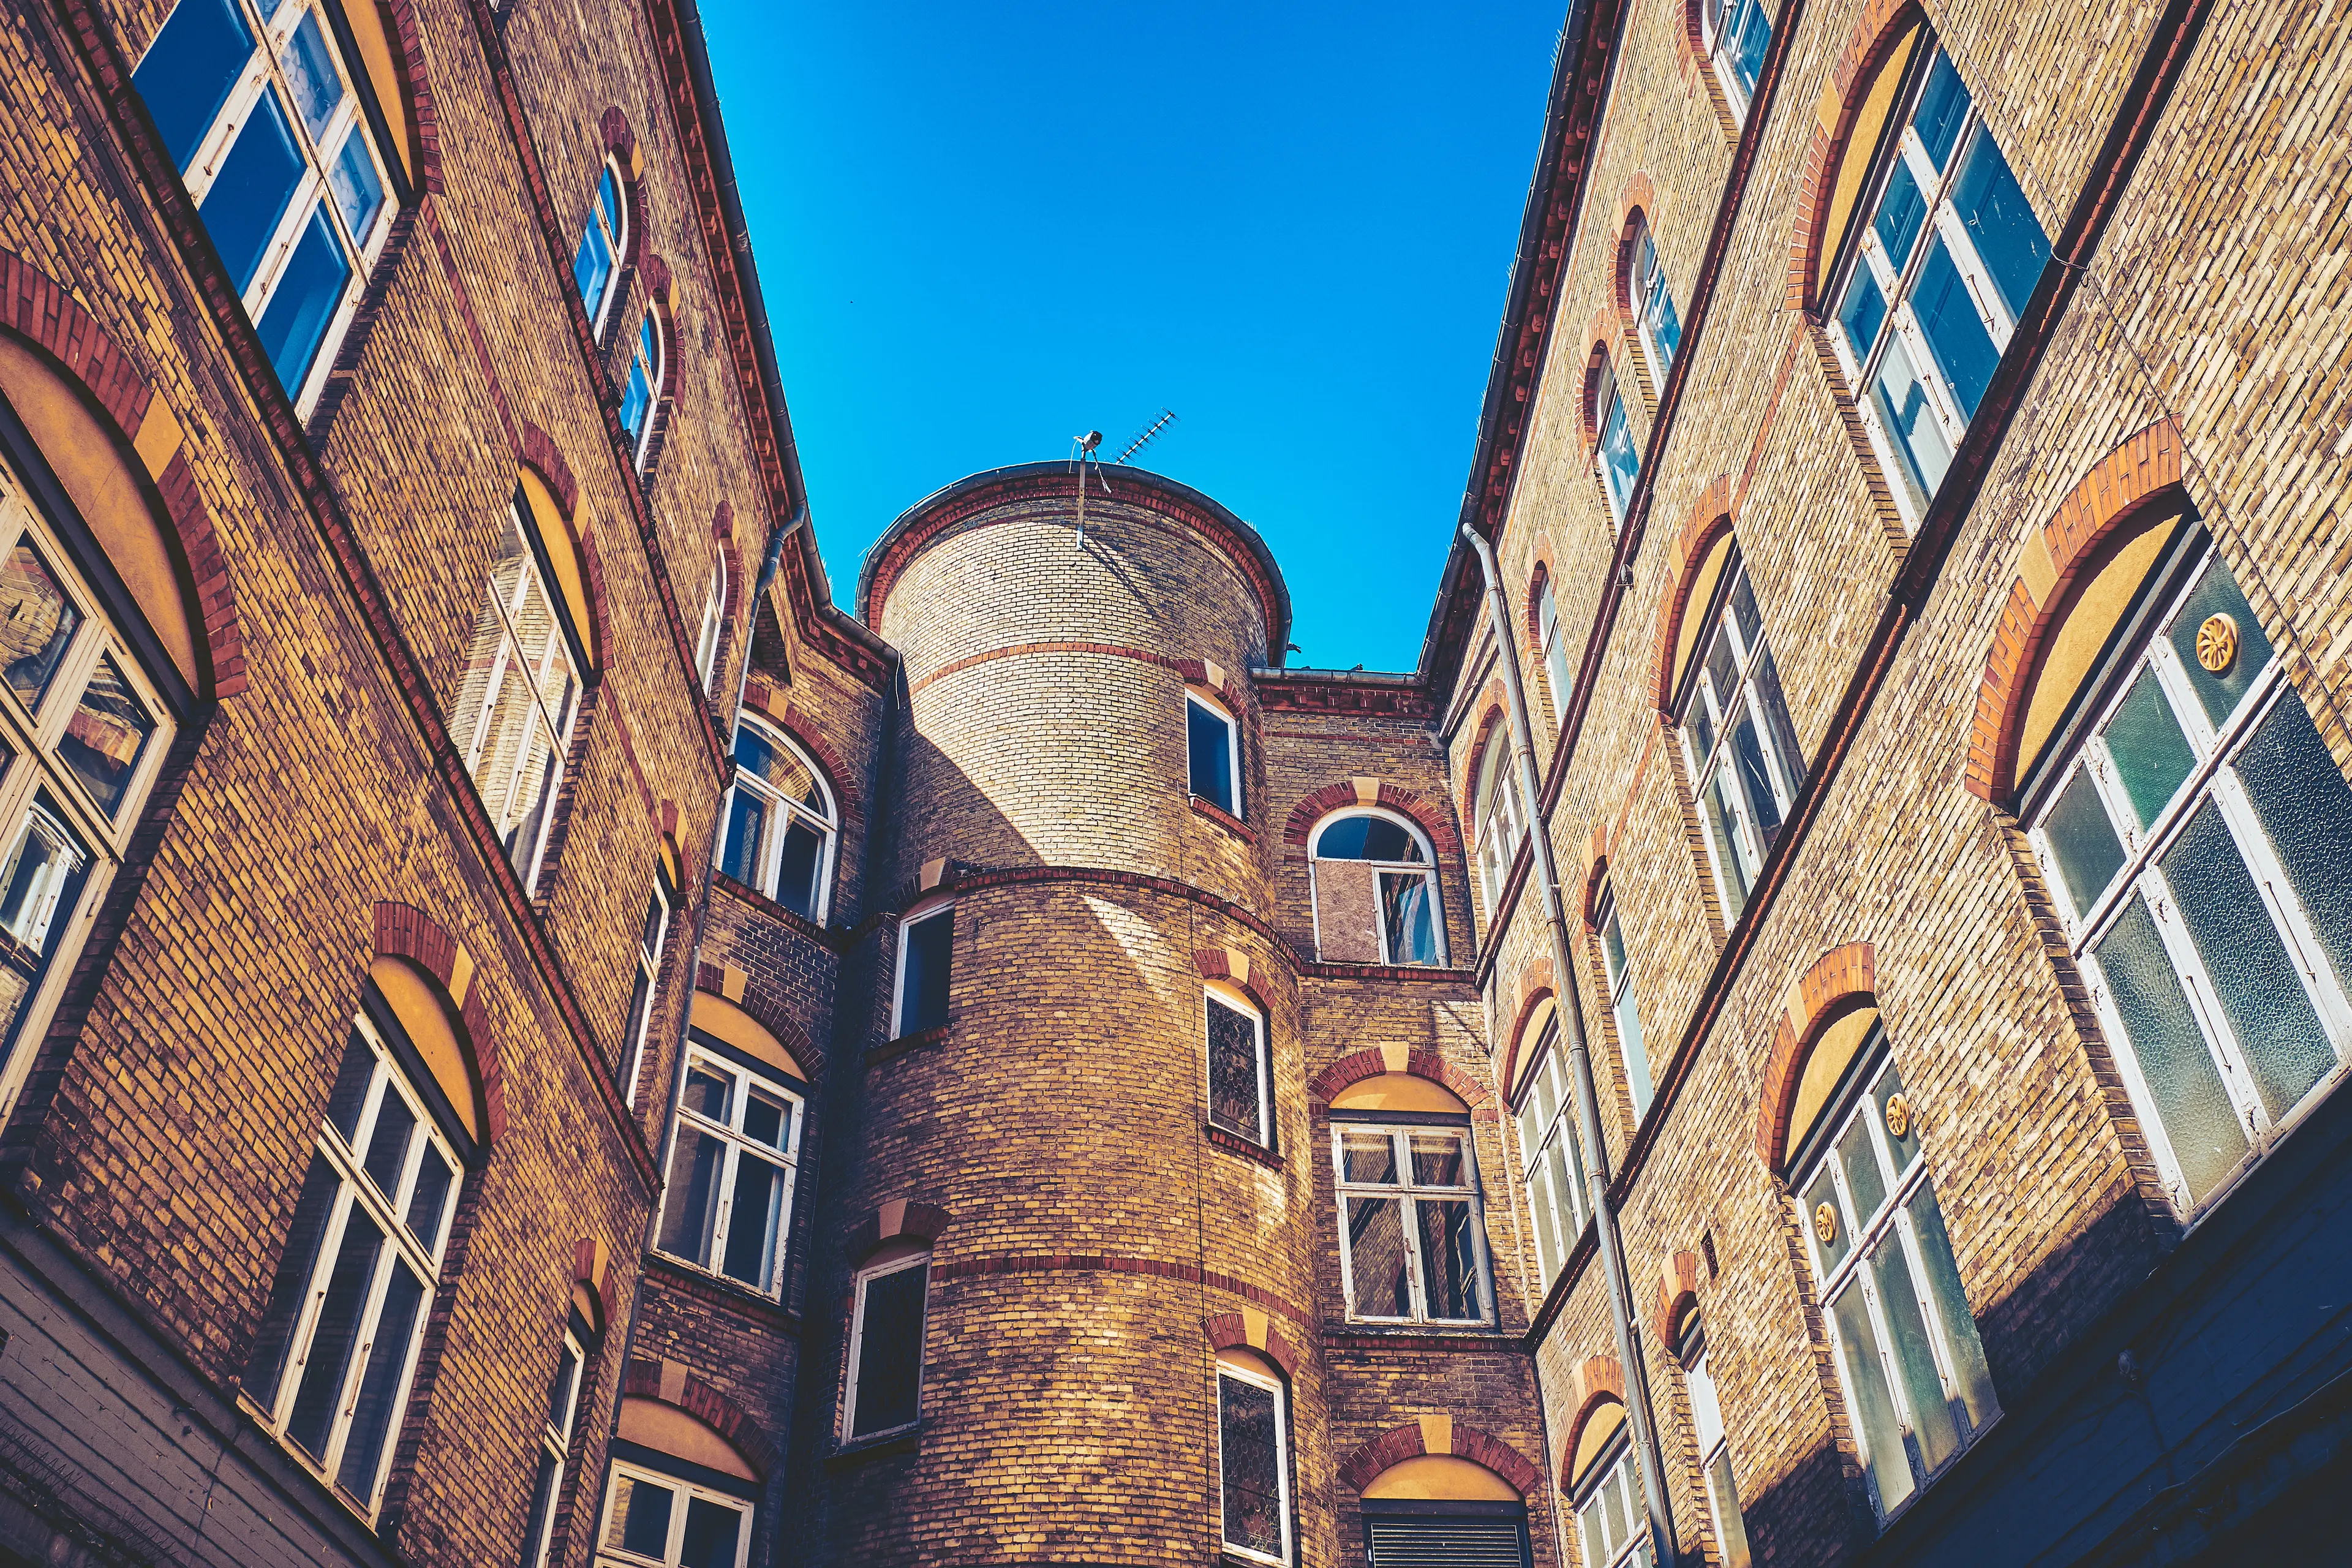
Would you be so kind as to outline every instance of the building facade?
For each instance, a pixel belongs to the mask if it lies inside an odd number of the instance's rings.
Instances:
[[[2346,1470],[2345,1063],[2352,1058],[2352,571],[2343,511],[2345,123],[2337,20],[2179,1],[2120,16],[1821,0],[1570,7],[1463,511],[1417,668],[1394,675],[1286,668],[1289,595],[1265,542],[1219,500],[1146,471],[1040,463],[982,472],[920,500],[880,536],[843,612],[818,554],[697,11],[689,0],[47,0],[11,11],[0,113],[0,489],[7,690],[0,706],[0,1563],[1198,1563],[1342,1565],[2248,1561],[2320,1540]]]

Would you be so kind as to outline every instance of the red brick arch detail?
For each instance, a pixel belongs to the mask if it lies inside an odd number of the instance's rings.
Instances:
[[[151,505],[159,504],[184,556],[194,592],[192,608],[202,627],[210,698],[223,699],[245,690],[247,677],[236,587],[211,515],[188,459],[188,421],[178,420],[182,437],[156,468],[136,451],[136,440],[156,402],[155,390],[106,329],[58,281],[18,254],[0,247],[0,323],[38,346],[53,367],[81,390],[92,412],[115,436],[134,476],[144,467],[153,473]]]
[[[1657,198],[1651,178],[1644,171],[1636,171],[1628,180],[1618,199],[1613,231],[1617,237],[1612,273],[1612,302],[1617,313],[1629,362],[1638,363],[1653,402],[1663,393],[1663,372],[1650,362],[1637,329],[1637,317],[1631,300],[1636,217],[1655,232]]]
[[[833,793],[845,830],[853,821],[863,823],[862,805],[851,784],[855,776],[849,772],[836,750],[822,738],[806,711],[789,698],[781,714],[769,706],[771,698],[782,691],[769,678],[755,672],[746,679],[741,710],[789,736],[816,764]]]
[[[1567,1428],[1557,1468],[1558,1482],[1564,1494],[1571,1484],[1572,1463],[1585,1428],[1606,1404],[1624,1405],[1624,1387],[1622,1365],[1613,1356],[1595,1355],[1580,1363],[1572,1376],[1579,1405]]]
[[[1241,1312],[1233,1312],[1212,1316],[1205,1324],[1208,1341],[1215,1350],[1242,1349],[1262,1353],[1274,1362],[1287,1380],[1295,1382],[1297,1373],[1299,1352],[1277,1325],[1269,1321],[1266,1328],[1266,1342],[1263,1347],[1252,1345],[1248,1341],[1245,1321]]]
[[[753,975],[746,985],[742,997],[733,1002],[775,1037],[801,1063],[814,1082],[824,1068],[824,1054],[791,1015],[789,999],[775,994],[781,989]],[[696,967],[695,990],[726,999],[725,974],[721,966],[702,961]]]
[[[1676,1352],[1678,1346],[1678,1330],[1688,1314],[1698,1310],[1696,1292],[1698,1258],[1689,1250],[1678,1250],[1664,1260],[1655,1286],[1656,1301],[1654,1326],[1661,1344],[1670,1355]]]
[[[1469,822],[1477,806],[1472,793],[1488,745],[1496,743],[1507,744],[1504,688],[1499,676],[1491,678],[1475,702],[1476,716],[1469,729],[1474,740],[1465,752],[1463,772],[1456,782],[1456,797],[1465,804],[1465,820]]]
[[[415,145],[418,160],[415,185],[422,193],[438,195],[444,191],[439,118],[429,79],[414,0],[381,0],[379,10],[389,20],[395,46],[395,68],[413,109],[415,123]]]
[[[1533,1498],[1541,1489],[1540,1471],[1510,1444],[1483,1430],[1456,1421],[1451,1423],[1452,1443],[1448,1457],[1465,1458],[1502,1477],[1526,1498]],[[1360,1447],[1339,1468],[1339,1478],[1350,1490],[1359,1493],[1386,1470],[1402,1462],[1429,1454],[1421,1424],[1414,1422],[1397,1426]]]
[[[598,1242],[591,1237],[581,1237],[574,1242],[571,1266],[571,1282],[587,1288],[598,1305],[600,1321],[588,1326],[598,1335],[605,1333],[614,1320],[617,1310],[617,1270],[612,1267],[609,1248],[600,1261]]]
[[[1589,458],[1597,458],[1600,411],[1598,406],[1599,375],[1603,363],[1613,363],[1613,352],[1622,326],[1619,306],[1605,302],[1594,312],[1581,338],[1586,345],[1579,393],[1579,428],[1582,436],[1584,454]]]
[[[1558,575],[1556,550],[1548,532],[1538,531],[1534,538],[1524,610],[1524,627],[1529,654],[1538,653],[1541,647],[1539,600],[1542,586]]]
[[[1730,505],[1731,481],[1729,475],[1718,475],[1701,490],[1670,549],[1668,588],[1662,597],[1655,651],[1655,703],[1659,713],[1672,718],[1675,649],[1688,614],[1705,612],[1706,605],[1691,604],[1699,567],[1718,539],[1734,531]]]
[[[1308,1084],[1311,1098],[1326,1106],[1349,1085],[1388,1072],[1386,1058],[1377,1047],[1353,1053],[1327,1065]],[[1489,1092],[1472,1075],[1454,1066],[1437,1052],[1416,1050],[1408,1052],[1404,1071],[1440,1084],[1473,1109],[1488,1103]]]
[[[637,1358],[629,1363],[622,1391],[625,1396],[648,1399],[683,1410],[716,1431],[763,1479],[782,1457],[779,1448],[750,1414],[729,1396],[691,1373],[687,1373],[678,1398],[667,1399],[662,1393],[663,1367],[659,1361]]]
[[[1205,979],[1218,980],[1243,992],[1259,1010],[1267,1026],[1271,1027],[1272,1009],[1262,989],[1251,980],[1237,977],[1233,973],[1227,952],[1223,947],[1197,949],[1194,955],[1197,971]],[[1261,966],[1253,955],[1249,971],[1255,975]]]
[[[540,477],[557,505],[562,521],[570,529],[581,552],[583,575],[589,600],[591,626],[583,629],[595,669],[587,673],[591,685],[596,684],[613,645],[607,590],[601,554],[594,533],[576,521],[578,486],[554,439],[539,426],[525,421],[520,426],[516,461]]]
[[[1839,1017],[1874,1000],[1876,986],[1874,946],[1867,942],[1853,942],[1827,952],[1789,989],[1762,1077],[1757,1138],[1759,1151],[1768,1168],[1778,1173],[1784,1162],[1797,1090],[1806,1061],[1822,1031]]]
[[[730,544],[734,542],[735,523],[730,501],[721,499],[714,512],[710,531],[713,538],[720,542]]]
[[[1580,900],[1579,907],[1580,918],[1588,928],[1593,926],[1599,895],[1609,871],[1610,832],[1606,818],[1596,822],[1578,848],[1578,889]]]
[[[516,460],[537,474],[556,501],[562,518],[569,523],[575,515],[578,498],[578,486],[567,463],[552,437],[540,426],[526,421],[520,426]]]
[[[636,138],[625,113],[617,106],[607,106],[599,119],[599,138],[604,150],[618,163],[622,175],[623,195],[628,206],[626,234],[623,252],[614,261],[615,273],[637,264],[646,226],[644,194]]]
[[[1461,843],[1451,812],[1382,779],[1372,803],[1360,801],[1352,778],[1328,784],[1302,798],[1290,812],[1285,826],[1285,842],[1304,851],[1307,847],[1314,827],[1331,813],[1366,804],[1375,805],[1410,819],[1430,839],[1433,850],[1441,857],[1459,849]]]
[[[1988,655],[1970,731],[1969,752],[1962,780],[1969,792],[1994,804],[2005,804],[2013,790],[2019,741],[2030,691],[2051,637],[2073,605],[2073,590],[2106,563],[2103,547],[2129,523],[2172,501],[2189,506],[2181,486],[2183,436],[2168,416],[2129,435],[2084,475],[2045,524],[2028,532],[2024,551],[2029,557],[2044,552],[2055,574],[2039,595],[2023,572],[2016,575]]]
[[[1865,0],[1816,107],[1813,133],[1803,160],[1789,258],[1785,303],[1812,319],[1817,308],[1811,287],[1824,237],[1821,231],[1863,100],[1878,70],[1908,27],[1923,16],[1917,0]]]
[[[447,995],[451,987],[460,944],[446,929],[420,909],[403,902],[379,900],[373,909],[374,955],[404,959],[433,977]],[[501,1047],[482,1001],[478,971],[468,978],[464,1002],[457,1006],[464,1037],[459,1043],[470,1052],[482,1091],[485,1148],[497,1144],[506,1126]]]
[[[1518,997],[1505,1047],[1498,1082],[1507,1101],[1517,1095],[1518,1063],[1525,1048],[1531,1043],[1526,1037],[1535,1012],[1544,1000],[1556,997],[1558,982],[1551,958],[1543,955],[1524,965],[1518,976]]]

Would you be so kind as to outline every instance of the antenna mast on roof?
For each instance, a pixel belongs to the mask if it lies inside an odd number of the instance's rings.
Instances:
[[[1163,407],[1159,416],[1132,440],[1115,459],[1114,466],[1124,465],[1136,454],[1159,436],[1168,425],[1177,421],[1178,416],[1170,409]]]
[[[1100,475],[1101,463],[1097,452],[1103,437],[1099,431],[1090,430],[1074,438],[1072,463],[1078,475],[1077,503],[1076,535],[1078,546],[1083,550],[1085,543],[1084,507],[1086,496],[1084,479],[1087,463],[1091,460],[1107,496],[1112,493],[1107,479]]]

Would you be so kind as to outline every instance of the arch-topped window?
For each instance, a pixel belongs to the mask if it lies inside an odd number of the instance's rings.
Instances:
[[[587,1346],[593,1342],[593,1332],[576,1310],[569,1314],[549,1388],[529,1521],[526,1568],[543,1568],[548,1559],[556,1511],[562,1496],[583,1385]]]
[[[1622,1072],[1636,1121],[1645,1113],[1653,1099],[1654,1088],[1632,983],[1631,965],[1612,884],[1604,884],[1595,901],[1592,926],[1602,961],[1610,1012],[1617,1038]]]
[[[748,715],[738,721],[733,752],[738,770],[726,804],[726,831],[719,848],[719,870],[819,924],[825,919],[838,821],[828,785],[800,748],[776,730]]]
[[[1310,841],[1309,868],[1318,954],[1325,961],[1433,966],[1444,962],[1443,919],[1438,906],[1434,854],[1424,833],[1401,816],[1371,806],[1337,812],[1318,826]]]
[[[1273,1148],[1274,1135],[1267,1025],[1263,1011],[1238,987],[1212,980],[1203,987],[1210,1123],[1265,1148]]]
[[[2352,899],[2343,869],[2352,859],[2352,795],[2228,567],[2192,519],[2164,519],[2126,543],[2089,584],[2051,641],[2026,721],[2030,757],[2020,809],[2058,900],[2064,926],[2174,1205],[2184,1216],[2202,1212],[2343,1078],[2352,1053]],[[2068,694],[2084,648],[2112,648]]]
[[[634,1108],[637,1079],[641,1070],[647,1035],[658,998],[662,964],[672,912],[679,901],[667,849],[655,868],[654,882],[640,929],[635,976],[622,1054],[626,1068],[621,1083],[625,1101]]]
[[[1597,471],[1611,510],[1612,527],[1622,525],[1639,473],[1640,462],[1620,384],[1606,353],[1602,353],[1596,373],[1591,407],[1596,443]]]
[[[1538,1035],[1524,1074],[1517,1114],[1522,1170],[1531,1210],[1540,1279],[1547,1289],[1580,1238],[1591,1217],[1570,1072],[1559,1047],[1556,1006],[1547,1002],[1543,1016],[1529,1023]]]
[[[1832,342],[1900,507],[1915,526],[1938,488],[2052,252],[2040,224],[1948,55],[1921,25],[1898,44],[1866,92],[1840,169],[1833,200],[1852,202],[1842,231],[1826,235]]]
[[[1515,1568],[1529,1560],[1525,1498],[1507,1479],[1471,1460],[1449,1455],[1422,1454],[1391,1466],[1364,1486],[1360,1497],[1367,1563],[1378,1568],[1445,1568],[1461,1563],[1491,1564],[1497,1568]]]
[[[1540,647],[1539,651],[1551,714],[1556,731],[1565,726],[1571,683],[1565,637],[1562,632],[1552,580],[1549,571],[1539,579],[1536,590],[1537,623]]]
[[[1491,1313],[1479,1184],[1467,1107],[1436,1083],[1406,1077],[1403,1089],[1420,1089],[1418,1097],[1392,1090],[1358,1097],[1344,1091],[1332,1104],[1333,1157],[1345,1297],[1350,1318],[1384,1321],[1484,1322]],[[1391,1101],[1444,1109],[1387,1110]]]
[[[617,159],[609,156],[601,167],[597,184],[575,255],[573,277],[593,328],[600,338],[614,294],[613,282],[627,250],[627,207],[625,180]]]
[[[329,0],[257,5],[254,0],[180,0],[134,73],[134,79],[288,396],[305,413],[315,401],[333,354],[324,351],[346,331],[387,232],[393,179],[378,140],[384,123],[363,70],[347,58]]]
[[[1570,1467],[1569,1494],[1586,1568],[1649,1568],[1651,1556],[1649,1523],[1622,1403],[1612,1398],[1601,1404],[1583,1422]]]
[[[1637,213],[1631,239],[1632,254],[1628,276],[1628,308],[1637,324],[1643,348],[1647,355],[1655,385],[1662,391],[1680,343],[1681,325],[1670,286],[1662,268],[1647,216]]]
[[[1735,549],[1715,585],[1715,601],[1701,622],[1696,655],[1684,672],[1676,706],[1685,768],[1705,820],[1706,849],[1726,925],[1736,923],[1803,784],[1805,763],[1791,726],[1749,578]]]
[[[642,318],[640,329],[631,349],[620,407],[620,421],[631,445],[632,462],[642,472],[649,451],[655,414],[665,383],[666,338],[657,312],[649,308]]]
[[[748,1560],[753,1502],[698,1479],[688,1479],[643,1464],[615,1461],[613,1467],[596,1563],[600,1568],[742,1568]]]
[[[1485,906],[1490,922],[1499,918],[1502,891],[1526,832],[1511,773],[1508,738],[1499,719],[1493,726],[1483,746],[1473,799],[1477,825],[1477,858]]]
[[[1285,1565],[1291,1561],[1292,1522],[1287,1387],[1276,1366],[1245,1349],[1228,1349],[1217,1354],[1221,1541],[1228,1556],[1256,1563]]]
[[[1773,23],[1762,0],[1701,0],[1702,41],[1710,65],[1725,92],[1736,121],[1744,125],[1760,78],[1763,62],[1770,43]]]
[[[698,632],[696,649],[696,667],[700,683],[708,695],[717,676],[717,657],[726,619],[727,586],[726,552],[722,547],[714,556],[712,573]]]
[[[1751,1568],[1753,1557],[1738,1498],[1718,1395],[1709,1364],[1707,1345],[1702,1315],[1693,1308],[1681,1322],[1675,1353],[1684,1369],[1690,1416],[1699,1456],[1706,1503],[1722,1568]]]

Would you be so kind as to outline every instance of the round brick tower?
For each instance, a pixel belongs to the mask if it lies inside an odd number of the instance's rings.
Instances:
[[[1285,646],[1289,606],[1277,567],[1252,529],[1189,487],[1129,468],[1089,476],[1083,540],[1069,467],[1049,462],[983,472],[933,495],[899,518],[869,552],[859,587],[865,618],[903,653],[907,699],[891,767],[892,910],[953,906],[946,1027],[892,1029],[896,927],[879,933],[876,1023],[845,1226],[855,1226],[842,1276],[932,1229],[919,1429],[894,1453],[845,1453],[828,1467],[832,1561],[1202,1563],[1219,1552],[1218,1357],[1276,1370],[1291,1436],[1292,1562],[1323,1563],[1330,1549],[1321,1394],[1308,1347],[1316,1266],[1297,984],[1269,930],[1272,858],[1249,669]],[[1189,788],[1188,726],[1194,703],[1234,720],[1240,796],[1224,811]],[[1262,1019],[1265,1059],[1260,1124],[1237,1112],[1235,1013]]]

